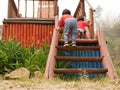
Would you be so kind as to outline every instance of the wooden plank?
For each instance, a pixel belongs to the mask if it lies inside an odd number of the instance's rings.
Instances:
[[[71,61],[84,62],[101,62],[102,60],[102,58],[100,57],[67,57],[63,56],[65,57],[61,56],[55,56],[55,59],[61,61]]]
[[[30,18],[32,19],[28,18],[23,18],[25,19],[21,18],[7,18],[9,19],[4,19],[3,22],[3,24],[7,24],[11,23],[12,24],[13,23],[18,24],[16,23],[23,24],[31,24],[29,23],[34,24],[55,24],[55,19],[40,19],[42,18],[38,19],[34,19]]]
[[[9,20],[14,21],[54,21],[56,19],[52,18],[8,18],[3,20],[11,21]]]
[[[76,43],[98,43],[98,40],[96,39],[76,39]],[[64,39],[59,39],[59,42],[64,43]],[[70,43],[73,41],[70,39],[69,42]]]
[[[107,68],[103,69],[105,68],[97,69],[99,68],[89,68],[85,69],[87,68],[75,69],[68,69],[64,68],[62,69],[54,69],[55,74],[60,74],[64,73],[69,74],[100,74],[105,73],[109,70]]]
[[[101,58],[103,55],[104,57],[102,61],[104,67],[107,68],[108,68],[108,72],[106,74],[107,78],[112,79],[118,79],[118,76],[116,72],[113,64],[109,53],[108,48],[105,41],[105,38],[103,30],[97,30],[97,35],[99,46],[101,46],[100,51]]]
[[[26,21],[18,21],[20,20],[16,21],[9,20],[5,20],[4,19],[3,24],[10,24],[8,23],[13,24],[11,23],[16,24],[54,24],[54,21],[28,21],[30,20]]]
[[[100,48],[100,46],[78,46],[74,47],[70,46],[66,47],[61,46],[57,46],[55,47],[59,50],[99,50]]]
[[[38,24],[32,23],[25,23],[27,24],[23,23],[17,23],[19,24],[13,23],[8,23],[3,25],[4,27],[2,38],[4,38],[4,40],[8,40],[9,39],[13,36],[15,36],[15,40],[19,40],[22,46],[25,46],[30,47],[33,43],[35,46],[36,47],[40,48],[42,45],[42,43],[46,43],[50,45],[50,42],[53,34],[54,24],[42,24],[36,23]]]

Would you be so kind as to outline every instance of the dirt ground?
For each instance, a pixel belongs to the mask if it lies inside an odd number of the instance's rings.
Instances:
[[[115,80],[117,81],[111,80],[103,79],[95,81],[93,79],[92,81],[88,79],[85,79],[74,81],[75,80],[71,81],[66,81],[58,79],[48,80],[50,79],[40,78],[32,78],[34,79],[24,80],[25,79],[17,80],[0,80],[0,90],[120,90],[120,80]]]

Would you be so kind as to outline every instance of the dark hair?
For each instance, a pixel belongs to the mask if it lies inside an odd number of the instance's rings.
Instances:
[[[77,20],[77,21],[81,20],[84,21],[84,17],[83,16],[79,16]]]
[[[70,10],[66,9],[64,9],[62,13],[62,15],[67,14],[71,15],[71,14]]]

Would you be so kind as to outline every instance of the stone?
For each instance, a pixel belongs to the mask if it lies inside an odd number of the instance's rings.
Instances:
[[[30,75],[30,71],[23,67],[19,67],[21,68],[15,70],[10,73],[5,75],[4,78],[7,79],[19,79],[24,78],[25,79],[29,79]]]

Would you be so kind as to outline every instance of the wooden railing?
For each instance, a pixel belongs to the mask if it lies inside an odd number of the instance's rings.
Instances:
[[[90,36],[93,40],[94,36],[94,17],[93,12],[95,11],[88,1],[89,0],[84,0],[80,0],[76,9],[75,14],[74,12],[74,17],[77,18],[82,15],[82,16],[86,17],[85,6],[85,1],[86,1],[86,2],[90,8],[89,9],[89,13],[88,11],[89,15],[89,20],[91,23],[89,31],[90,29]]]
[[[15,0],[9,0],[8,3],[8,18],[19,18],[21,16],[18,14],[18,10],[16,5],[14,1]]]
[[[80,0],[76,9],[75,14],[74,12],[74,17],[77,18],[81,15],[84,16],[86,16],[85,9],[85,7],[84,0]]]
[[[58,37],[59,33],[56,29],[58,26],[58,20],[59,22],[58,17],[59,19],[58,12],[58,5],[57,0],[54,1],[55,9],[54,7],[55,15],[55,27],[53,31],[52,42],[51,40],[51,45],[49,53],[46,64],[46,69],[44,75],[46,78],[53,78],[54,76],[54,71],[53,70],[55,66],[55,60],[54,56],[56,56],[57,52],[56,46],[58,45]]]
[[[43,43],[45,43],[49,45],[51,44],[52,37],[53,33],[53,31],[58,22],[58,21],[55,20],[55,17],[58,16],[58,7],[57,0],[8,0],[8,18],[3,20],[3,26],[2,35],[2,39],[6,40],[6,41],[13,37],[17,40],[20,41],[21,45],[28,47],[29,47],[34,44],[36,48],[41,48]],[[29,14],[28,11],[28,6],[32,7],[33,8],[29,11],[33,14],[32,15],[31,17],[26,16]],[[22,7],[23,15],[20,11]],[[22,3],[25,6],[21,6]],[[30,1],[32,4],[32,5],[29,3]],[[36,3],[37,1],[37,5],[36,7]],[[35,15],[36,12],[36,17]]]
[[[103,30],[98,30],[96,31],[99,47],[100,45],[100,54],[102,58],[103,56],[102,64],[103,62],[104,68],[107,68],[108,70],[108,72],[106,74],[107,78],[112,79],[118,79],[118,77],[116,73],[115,69],[110,56],[107,45],[106,44],[105,38]]]
[[[56,5],[56,1],[58,0],[9,0],[8,5],[8,18],[29,18],[27,17],[32,18],[54,18],[54,16],[57,11],[56,12],[56,7],[59,7]]]
[[[11,19],[5,19],[3,22],[2,38],[3,39],[7,41],[8,40],[13,37],[15,37],[15,40],[20,41],[21,45],[23,46],[30,47],[31,45],[35,45],[36,48],[41,48],[43,43],[45,43],[49,45],[51,44],[51,41],[53,33],[55,23],[54,19],[20,19],[22,18],[18,19],[13,18]]]

